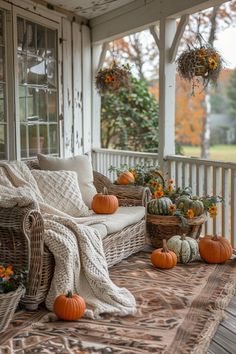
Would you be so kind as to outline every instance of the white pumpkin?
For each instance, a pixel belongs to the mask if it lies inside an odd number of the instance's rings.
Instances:
[[[198,243],[194,238],[188,237],[184,235],[180,236],[179,235],[175,235],[168,240],[167,245],[168,249],[172,251],[177,255],[177,259],[179,263],[187,263],[195,259],[198,254],[199,250]]]

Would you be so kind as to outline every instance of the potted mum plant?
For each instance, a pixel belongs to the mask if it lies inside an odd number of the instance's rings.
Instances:
[[[12,318],[20,300],[23,295],[24,295],[25,291],[24,285],[26,277],[26,271],[15,271],[12,265],[7,265],[0,261],[0,332],[4,331],[8,326]]]

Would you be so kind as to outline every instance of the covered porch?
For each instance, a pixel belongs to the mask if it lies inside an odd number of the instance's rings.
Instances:
[[[65,158],[88,154],[92,159],[93,169],[114,181],[116,176],[108,171],[111,165],[117,167],[125,163],[130,166],[146,163],[159,165],[164,174],[175,181],[176,187],[191,186],[194,195],[220,195],[225,199],[215,219],[208,218],[202,230],[202,234],[218,234],[229,240],[232,246],[236,248],[236,164],[175,155],[175,59],[179,43],[190,14],[221,4],[222,0],[163,1],[159,0],[73,1],[45,0],[0,0],[0,9],[3,21],[4,34],[1,46],[5,50],[4,65],[5,74],[2,81],[4,92],[3,146],[0,151],[2,160],[17,160],[34,163],[37,153]],[[223,293],[226,304],[234,290],[234,283],[229,272],[234,272],[234,265],[210,266],[206,272],[202,265],[191,265],[177,273],[153,272],[149,264],[148,253],[142,253],[117,265],[110,271],[113,281],[120,286],[130,287],[139,301],[139,312],[136,317],[128,316],[128,321],[107,316],[97,321],[86,319],[75,323],[57,322],[44,308],[30,314],[22,313],[12,322],[12,326],[3,336],[5,350],[18,345],[31,351],[29,336],[42,352],[65,349],[69,353],[121,353],[163,353],[169,348],[168,354],[181,353],[181,344],[187,345],[185,353],[191,353],[191,343],[184,342],[186,332],[189,341],[188,327],[195,330],[200,342],[193,346],[196,353],[203,353],[223,316],[217,297]],[[160,61],[159,70],[160,92],[159,145],[158,154],[130,151],[101,149],[100,116],[101,101],[94,84],[96,72],[102,67],[109,41],[149,27],[159,49]],[[209,354],[222,354],[231,353],[229,348],[220,352],[225,341],[216,339],[209,350]],[[201,312],[200,302],[203,307],[209,306],[212,298],[217,310],[211,317],[211,311],[195,316]],[[169,345],[168,331],[178,337],[176,342]],[[210,297],[204,298],[205,290],[201,282],[204,277]],[[187,303],[197,298],[188,316]],[[30,229],[35,226],[31,219],[27,225]],[[212,327],[205,326],[209,315]],[[17,333],[24,333],[16,337],[16,343],[12,337]],[[235,317],[230,324],[235,330]],[[235,342],[234,334],[228,348]],[[176,306],[176,312],[171,309],[173,302]],[[211,278],[218,279],[222,279],[216,284]],[[158,296],[152,288],[158,287]],[[157,328],[162,332],[159,339]],[[45,278],[53,275],[44,273]],[[146,291],[148,300],[144,299]],[[199,327],[195,326],[199,319]]]

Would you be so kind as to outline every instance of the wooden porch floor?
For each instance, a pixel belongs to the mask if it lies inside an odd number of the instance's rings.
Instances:
[[[206,354],[236,354],[236,294],[231,301],[229,305],[229,306],[225,312],[227,317],[220,325],[217,330],[208,350]]]

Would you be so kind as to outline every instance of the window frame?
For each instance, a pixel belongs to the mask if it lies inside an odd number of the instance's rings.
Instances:
[[[26,10],[13,6],[13,30],[14,38],[13,43],[14,41],[14,60],[15,66],[14,64],[15,80],[14,79],[15,87],[15,111],[16,123],[15,127],[16,135],[16,159],[20,160],[29,159],[34,157],[21,157],[20,134],[20,125],[19,102],[19,89],[18,76],[17,53],[17,17],[21,17],[25,19],[53,30],[57,30],[57,77],[58,99],[57,111],[58,113],[58,123],[57,127],[58,133],[58,155],[60,155],[61,148],[60,137],[61,137],[60,130],[61,132],[60,126],[60,122],[59,120],[61,103],[60,100],[61,94],[60,79],[59,81],[60,76],[59,63],[61,62],[60,57],[60,45],[59,41],[60,35],[60,29],[61,27],[59,22],[51,21],[36,14],[30,12]]]

